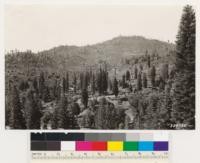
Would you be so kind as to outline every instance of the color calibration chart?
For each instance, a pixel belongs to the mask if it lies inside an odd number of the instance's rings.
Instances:
[[[120,163],[126,162],[130,162],[141,163],[169,163],[169,147],[168,134],[164,132],[158,133],[66,133],[44,132],[42,133],[31,133],[31,137],[30,148],[31,154],[30,163],[52,163],[56,161],[56,163],[62,163],[66,162],[70,163],[76,161],[82,163],[94,162],[99,162],[110,163],[110,161],[120,161]]]

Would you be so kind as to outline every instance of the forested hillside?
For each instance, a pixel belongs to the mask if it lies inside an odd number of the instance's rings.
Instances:
[[[194,129],[195,125],[195,19],[195,15],[191,6],[186,6],[183,11],[176,44],[169,43],[156,40],[147,39],[140,36],[121,36],[98,44],[79,47],[77,46],[60,46],[47,50],[36,53],[29,51],[24,52],[12,51],[5,55],[6,113],[6,127],[13,129],[81,129],[85,128],[94,129]]]

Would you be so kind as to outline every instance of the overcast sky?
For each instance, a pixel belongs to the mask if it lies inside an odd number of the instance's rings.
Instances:
[[[120,35],[124,36],[139,35],[149,38],[173,42],[175,41],[183,6],[88,6],[84,5],[80,6],[54,5],[13,5],[11,6],[6,6],[5,11],[5,47],[6,51],[17,49],[22,51],[29,49],[36,52],[42,50],[51,48],[55,46],[64,45],[77,45],[79,46],[101,42]]]

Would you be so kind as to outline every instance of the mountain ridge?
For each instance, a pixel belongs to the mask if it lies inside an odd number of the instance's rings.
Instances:
[[[99,63],[104,62],[111,66],[120,66],[122,60],[136,56],[144,55],[148,50],[148,54],[152,54],[156,51],[160,56],[166,55],[169,51],[174,49],[175,45],[171,43],[166,42],[153,39],[148,39],[142,36],[119,36],[96,44],[83,46],[65,45],[58,46],[53,48],[36,53],[33,53],[35,58],[40,66],[46,67],[54,69],[58,69],[81,70],[83,66],[97,66]],[[24,59],[19,59],[13,58],[18,65],[24,65]],[[6,64],[9,64],[9,61],[10,57],[6,57]],[[33,67],[32,63],[30,60],[29,64]],[[23,55],[20,56],[23,58]]]

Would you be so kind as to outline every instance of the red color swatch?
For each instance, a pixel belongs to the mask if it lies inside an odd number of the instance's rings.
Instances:
[[[107,142],[92,142],[92,150],[95,151],[107,151]]]

